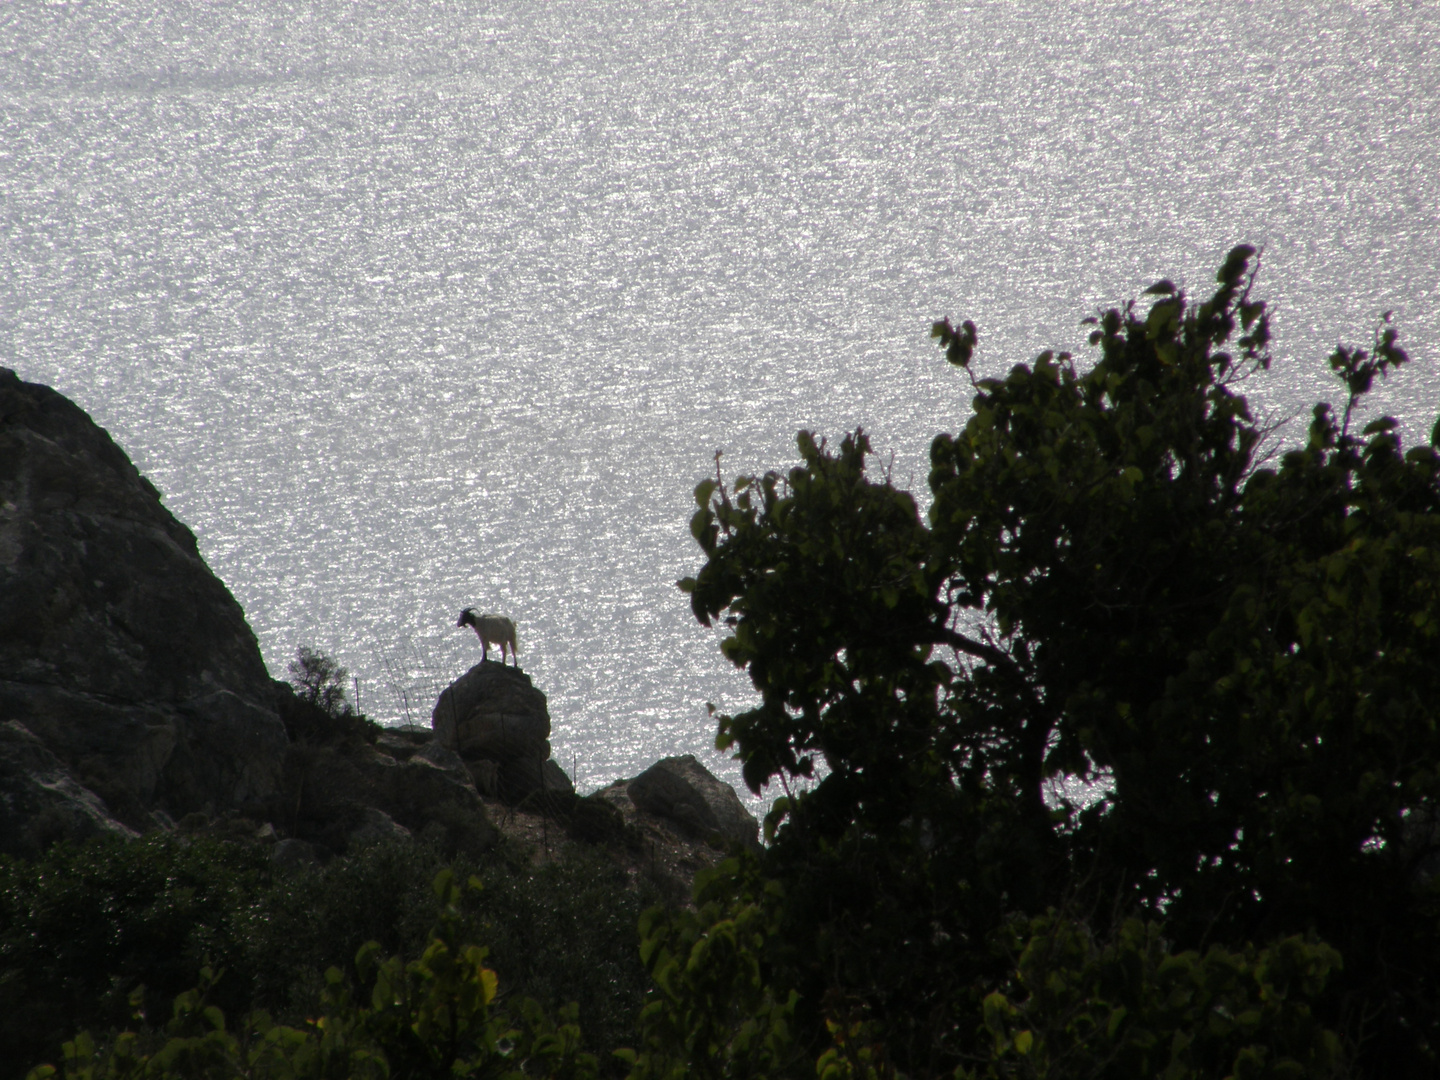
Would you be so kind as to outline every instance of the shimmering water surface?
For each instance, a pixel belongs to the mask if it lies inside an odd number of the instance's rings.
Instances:
[[[723,447],[726,472],[789,464],[798,427],[835,436],[863,424],[898,483],[923,487],[928,439],[963,423],[970,395],[925,336],[930,320],[946,314],[978,322],[983,366],[998,371],[1049,346],[1077,348],[1080,317],[1168,275],[1202,290],[1227,247],[1244,239],[1265,246],[1261,292],[1277,303],[1277,371],[1253,393],[1277,417],[1336,396],[1323,361],[1338,339],[1365,341],[1380,311],[1392,308],[1416,362],[1376,396],[1413,438],[1429,434],[1440,385],[1440,5],[1428,2],[1143,4],[1093,0],[958,4],[666,2],[10,2],[0,8],[0,363],[69,394],[113,434],[197,534],[204,556],[241,601],[277,676],[301,642],[332,652],[359,678],[362,708],[386,722],[426,718],[435,690],[478,658],[477,641],[453,624],[462,605],[510,613],[519,623],[523,665],[550,695],[557,755],[589,789],[670,753],[693,751],[732,780],[739,776],[714,750],[705,701],[742,706],[748,691],[672,584],[699,564],[687,527],[691,489]]]

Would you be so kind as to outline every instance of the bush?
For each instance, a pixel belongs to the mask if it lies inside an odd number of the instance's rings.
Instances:
[[[382,726],[353,710],[344,685],[349,672],[330,657],[301,645],[289,666],[290,683],[275,681],[277,708],[292,743],[319,745],[362,740],[374,745]]]
[[[460,889],[448,869],[437,876],[433,890],[440,910],[419,957],[408,961],[398,955],[382,961],[379,943],[368,942],[355,957],[360,987],[371,987],[370,994],[356,994],[355,983],[336,967],[326,971],[319,1015],[292,1027],[279,1024],[260,1009],[247,1014],[231,1031],[221,1010],[208,999],[216,978],[208,968],[202,973],[200,986],[176,997],[170,1022],[159,1032],[141,1025],[117,1036],[98,1052],[95,1040],[85,1031],[63,1046],[63,1075],[69,1080],[114,1080],[141,1076],[154,1080],[195,1080],[200,1077],[311,1078],[434,1078],[458,1076],[552,1077],[558,1080],[589,1080],[597,1074],[596,1058],[582,1050],[573,1008],[562,1012],[557,1025],[535,1001],[522,1002],[516,1022],[497,1005],[498,973],[485,966],[487,950],[470,942],[464,931]],[[45,1064],[29,1073],[31,1080],[49,1080],[58,1070]],[[471,879],[470,894],[480,891],[478,879]]]
[[[335,965],[354,983],[362,977],[353,960],[361,945],[374,939],[386,955],[420,956],[442,905],[427,883],[447,867],[462,880],[478,873],[489,885],[458,903],[463,933],[491,941],[496,962],[507,975],[503,998],[535,997],[547,1011],[576,1001],[588,1048],[598,1052],[634,1041],[634,1019],[648,982],[637,953],[639,913],[654,897],[631,886],[624,872],[599,854],[537,868],[503,849],[483,859],[447,863],[438,850],[422,844],[380,845],[307,871],[280,872],[262,846],[155,835],[129,842],[101,839],[79,847],[56,847],[41,861],[0,861],[0,1047],[0,1080],[15,1080],[40,1059],[57,1060],[60,1040],[80,1028],[109,1032],[130,1022],[137,1006],[147,1016],[165,1016],[173,998],[192,988],[202,966],[216,973],[205,1000],[236,1017],[262,1008],[286,1025],[316,1014],[330,988],[321,973]]]
[[[21,1077],[26,1066],[53,1052],[61,1037],[81,1026],[107,1029],[128,1022],[133,1011],[131,996],[144,990],[138,1004],[149,1012],[164,1012],[171,998],[193,985],[198,969],[207,961],[230,968],[245,956],[248,908],[270,883],[266,853],[258,848],[201,840],[187,843],[155,834],[132,842],[101,838],[80,847],[57,846],[35,862],[0,861],[0,1047],[0,1076]],[[249,994],[239,978],[217,986],[217,998],[226,1008],[244,1008]]]
[[[295,658],[288,666],[292,686],[299,698],[333,717],[351,712],[345,685],[349,672],[329,656],[302,645],[297,647]]]

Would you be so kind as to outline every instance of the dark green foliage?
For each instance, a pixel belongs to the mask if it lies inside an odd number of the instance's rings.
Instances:
[[[297,647],[296,658],[288,664],[291,683],[298,697],[332,715],[337,715],[350,711],[346,696],[345,681],[350,673],[328,656],[302,645]]]
[[[136,841],[97,840],[81,848],[55,847],[36,863],[0,862],[0,1048],[0,1076],[15,1077],[58,1046],[59,1041],[82,1026],[104,1029],[129,1021],[131,993],[144,986],[143,1007],[162,1016],[175,995],[194,985],[197,971],[207,957],[224,964],[243,954],[245,910],[269,878],[263,850],[205,840],[187,844],[153,835]],[[243,988],[233,983],[218,989],[225,1005],[232,1008],[244,1002]]]
[[[440,906],[429,882],[450,863],[426,845],[380,845],[309,871],[279,873],[261,846],[151,836],[130,843],[96,842],[81,848],[56,847],[40,863],[0,863],[0,1048],[0,1076],[8,1080],[43,1058],[55,1060],[60,1040],[83,1027],[102,1032],[123,1025],[132,1017],[131,993],[143,984],[145,1014],[158,1019],[168,1015],[171,999],[194,986],[199,969],[208,964],[219,976],[207,999],[233,1016],[264,1007],[284,1024],[297,1022],[322,1007],[325,969],[335,965],[359,980],[351,962],[362,944],[373,939],[385,955],[419,956]],[[597,1051],[632,1041],[636,1013],[647,983],[637,954],[639,914],[655,897],[630,885],[624,871],[599,854],[540,867],[502,851],[479,861],[453,863],[458,876],[481,875],[488,887],[460,903],[464,935],[491,943],[493,963],[504,973],[502,997],[536,997],[548,1011],[576,1001],[588,1046]]]
[[[438,852],[419,845],[379,844],[309,871],[273,875],[257,906],[246,913],[249,936],[247,956],[226,961],[227,981],[250,976],[255,1004],[284,1016],[316,1009],[323,985],[315,980],[329,965],[347,967],[361,944],[374,940],[387,953],[415,954],[435,917],[434,899],[428,883],[444,864]]]
[[[381,730],[380,725],[354,711],[348,700],[345,685],[348,672],[331,658],[301,645],[289,667],[290,683],[275,681],[277,708],[292,743],[317,745],[356,740],[362,740],[374,744]]]
[[[361,715],[348,710],[332,713],[296,695],[289,683],[274,681],[276,707],[291,742],[298,746],[319,746],[347,743],[367,742],[373,745],[382,730],[380,725]]]
[[[928,520],[909,495],[866,477],[867,439],[858,431],[833,450],[802,432],[799,465],[787,474],[700,484],[692,529],[708,560],[683,586],[699,619],[732,627],[723,652],[748,671],[762,700],[752,711],[720,717],[719,746],[736,750],[751,788],[784,776],[820,778],[805,795],[777,801],[759,877],[783,887],[763,956],[772,998],[795,991],[795,1038],[828,1068],[938,1075],[994,1056],[984,1002],[1016,979],[1010,926],[1052,916],[1120,949],[1134,926],[1160,925],[1169,971],[1181,956],[1239,958],[1234,993],[1265,995],[1267,960],[1312,937],[1339,951],[1344,967],[1321,964],[1296,992],[1314,1004],[1314,1030],[1266,1065],[1324,1075],[1331,1030],[1361,1076],[1417,1075],[1433,1069],[1440,1030],[1440,859],[1440,457],[1430,445],[1402,451],[1391,418],[1350,431],[1364,392],[1407,359],[1387,318],[1368,351],[1341,347],[1331,359],[1347,403],[1342,417],[1320,404],[1306,440],[1271,463],[1239,385],[1270,367],[1268,311],[1252,295],[1254,249],[1239,247],[1224,260],[1215,294],[1199,303],[1162,281],[1147,311],[1130,304],[1090,319],[1098,360],[1086,371],[1068,354],[1045,353],[1002,378],[974,380],[975,327],[938,323],[934,332],[976,391],[964,429],[933,441]],[[1288,1047],[1284,1013],[1262,1013],[1264,1029],[1242,1033],[1256,1045]],[[1101,785],[1087,806],[1066,802],[1051,785],[1059,777]],[[753,878],[738,873],[729,890],[734,911],[762,901]],[[1190,1040],[1208,1020],[1182,1011],[1159,1023]],[[1078,955],[1064,977],[1081,979],[1089,960]]]
[[[141,977],[169,986],[205,958],[227,970],[205,993],[299,1018],[325,1013],[335,1037],[383,1055],[396,1076],[510,1069],[493,1005],[532,993],[547,1008],[579,999],[558,1026],[528,1005],[514,1034],[544,1072],[587,1073],[575,1015],[595,1049],[634,1045],[611,1061],[636,1079],[698,1077],[1270,1078],[1432,1076],[1440,1060],[1440,457],[1433,444],[1403,451],[1390,417],[1350,430],[1373,383],[1408,361],[1386,316],[1370,349],[1340,347],[1329,360],[1346,396],[1344,412],[1317,405],[1304,443],[1272,454],[1238,387],[1270,368],[1268,311],[1251,294],[1255,251],[1240,246],[1224,260],[1213,296],[1195,303],[1167,280],[1150,287],[1147,311],[1130,304],[1092,318],[1093,368],[1049,352],[997,379],[975,380],[976,327],[938,322],[934,335],[976,392],[965,427],[932,443],[928,517],[911,496],[866,476],[867,438],[858,430],[834,449],[802,432],[791,472],[700,484],[692,530],[708,561],[684,587],[698,619],[731,627],[723,653],[750,673],[761,703],[719,722],[718,745],[736,751],[750,787],[805,777],[802,794],[777,799],[765,825],[769,849],[737,856],[697,881],[694,908],[646,913],[639,955],[654,982],[635,1030],[629,1025],[645,979],[634,960],[636,897],[612,863],[486,861],[482,896],[424,895],[441,854],[426,847],[383,848],[286,878],[252,854],[162,840],[55,853],[43,866],[0,866],[0,1021],[17,1039],[119,1022]],[[176,1053],[225,1075],[248,1038],[302,1050],[325,1040],[251,1015],[235,1040],[194,993],[177,1005]],[[297,742],[354,737],[335,665],[313,654],[285,708]],[[576,834],[624,838],[598,802],[550,794],[540,807]],[[503,998],[492,998],[475,940],[491,942]],[[376,1059],[333,1059],[334,1075],[366,1075]],[[369,1007],[349,987],[375,987]]]
[[[161,1032],[139,1024],[100,1049],[86,1032],[64,1046],[60,1060],[67,1080],[117,1080],[144,1077],[154,1080],[193,1080],[242,1076],[286,1080],[333,1078],[348,1080],[418,1080],[462,1076],[517,1080],[526,1077],[590,1080],[597,1075],[596,1057],[582,1050],[573,1007],[561,1011],[557,1025],[535,1001],[523,1001],[513,1017],[498,1005],[498,973],[485,966],[488,950],[471,942],[461,909],[462,893],[449,869],[434,880],[438,916],[417,958],[383,958],[378,942],[367,943],[355,956],[359,984],[334,967],[327,971],[317,1014],[292,1026],[278,1024],[264,1011],[251,1012],[230,1029],[223,1011],[210,1000],[216,977],[207,967],[198,987],[175,998],[172,1016]],[[58,1074],[53,1066],[35,1068],[30,1080],[44,1080]],[[465,892],[472,895],[482,888],[473,877]]]
[[[505,871],[493,864],[479,872],[487,885],[477,901],[481,930],[479,939],[487,942],[495,966],[504,976],[503,993],[535,998],[551,1010],[570,1001],[579,1004],[578,1020],[589,1048],[599,1051],[633,1043],[637,1013],[648,985],[639,957],[640,936],[637,927],[641,912],[661,899],[659,892],[642,880],[631,884],[626,872],[606,855],[577,853],[538,867],[520,865]]]
[[[1109,943],[1096,943],[1085,925],[1048,915],[1016,929],[1013,948],[1019,953],[1012,986],[988,995],[983,1004],[985,1033],[991,1038],[991,1060],[967,1075],[992,1079],[1103,1076],[1191,1078],[1232,1076],[1247,1079],[1342,1076],[1340,1040],[1317,1021],[1306,1001],[1320,992],[1340,959],[1333,949],[1292,936],[1264,950],[1248,947],[1236,953],[1215,944],[1203,952],[1173,953],[1159,926],[1131,918],[1118,927]]]
[[[642,955],[656,985],[642,1015],[643,1040],[638,1051],[625,1051],[621,1056],[631,1067],[630,1080],[706,1080],[810,1072],[813,1066],[793,1039],[794,992],[773,989],[762,960],[775,944],[779,927],[775,914],[782,896],[777,884],[764,885],[750,878],[758,896],[739,902],[729,895],[727,875],[745,874],[745,864],[730,862],[714,873],[702,873],[696,880],[696,910],[666,914],[656,909],[642,920]]]

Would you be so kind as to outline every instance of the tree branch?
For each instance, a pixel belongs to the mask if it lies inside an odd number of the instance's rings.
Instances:
[[[936,628],[935,643],[946,644],[960,651],[984,660],[993,666],[1008,669],[1018,675],[1013,658],[998,648],[976,640],[947,627]]]

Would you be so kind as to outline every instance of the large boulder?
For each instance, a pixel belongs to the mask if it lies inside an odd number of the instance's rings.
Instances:
[[[431,714],[436,744],[460,755],[480,792],[513,805],[535,793],[574,794],[573,782],[550,757],[551,724],[546,697],[519,668],[492,661],[481,661],[442,692]]]
[[[672,821],[691,834],[702,837],[717,835],[729,842],[747,846],[758,845],[758,822],[743,805],[732,787],[715,777],[692,754],[661,759],[627,784],[628,797],[637,808]]]
[[[437,742],[467,759],[481,758],[503,763],[519,759],[548,757],[551,725],[546,696],[534,686],[528,675],[516,668],[493,661],[482,661],[441,692],[432,713],[432,724]]]
[[[158,493],[107,435],[78,407],[48,387],[23,382],[11,371],[0,368],[0,717],[18,722],[52,753],[72,779],[88,772],[104,778],[106,803],[128,805],[128,817],[157,809],[177,818],[192,811],[231,809],[273,797],[279,786],[287,742],[258,646],[239,605],[204,563],[191,532],[162,507]]]

